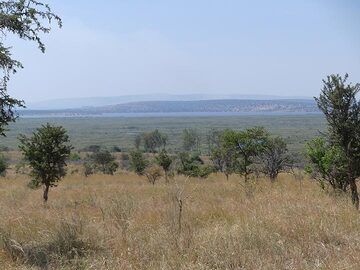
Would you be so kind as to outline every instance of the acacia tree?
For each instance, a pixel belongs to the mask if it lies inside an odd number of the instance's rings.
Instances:
[[[5,45],[3,41],[8,34],[12,34],[24,40],[36,42],[39,48],[42,52],[45,52],[45,46],[40,37],[40,34],[49,33],[51,29],[50,26],[54,20],[60,28],[62,24],[60,17],[53,13],[48,5],[36,0],[9,0],[5,1],[0,1],[0,70],[1,74],[0,87],[0,135],[5,136],[6,127],[9,122],[14,122],[17,117],[15,110],[18,107],[24,107],[24,101],[13,98],[8,94],[7,87],[11,74],[16,73],[18,69],[23,68],[23,65],[12,57],[11,47]]]
[[[72,147],[70,144],[69,137],[66,130],[60,126],[53,126],[48,123],[35,131],[31,137],[27,137],[21,134],[19,138],[20,142],[19,149],[20,149],[31,168],[31,175],[33,178],[33,182],[34,186],[38,186],[43,185],[44,187],[43,199],[47,203],[49,188],[52,187],[56,187],[58,182],[66,175],[66,161],[70,155]]]
[[[265,146],[259,155],[260,171],[269,177],[271,181],[275,181],[275,180],[280,172],[287,171],[291,170],[293,163],[293,159],[289,153],[287,147],[287,145],[284,139],[280,137],[276,137],[274,138],[268,138]]]
[[[319,98],[315,98],[316,101],[319,108],[324,114],[328,124],[328,135],[327,139],[330,147],[335,147],[340,151],[345,161],[342,165],[347,175],[346,180],[350,188],[352,201],[355,207],[359,210],[359,197],[357,187],[356,180],[360,175],[360,104],[356,97],[360,90],[360,84],[355,84],[347,83],[348,77],[348,73],[343,77],[336,75],[329,75],[326,80],[323,80],[324,85]]]
[[[236,168],[237,173],[244,176],[246,183],[248,180],[249,176],[253,171],[252,166],[254,162],[255,157],[262,153],[266,145],[268,137],[268,133],[264,128],[260,127],[253,127],[255,128],[250,128],[243,131],[226,130],[223,135],[224,147],[230,151],[234,151],[235,159],[237,159]]]

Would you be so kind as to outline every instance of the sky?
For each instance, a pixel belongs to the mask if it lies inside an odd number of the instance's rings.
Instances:
[[[323,78],[332,73],[349,73],[351,82],[360,82],[360,0],[300,0],[296,1],[280,0],[255,0],[251,1],[233,0],[117,0],[48,0],[53,11],[61,16],[64,24],[62,29],[56,29],[55,24],[52,33],[42,36],[47,48],[45,55],[41,53],[34,44],[8,36],[5,44],[13,47],[13,55],[23,63],[25,68],[12,77],[9,89],[10,94],[29,102],[63,98],[155,94],[218,94],[298,96],[311,97],[319,94]]]

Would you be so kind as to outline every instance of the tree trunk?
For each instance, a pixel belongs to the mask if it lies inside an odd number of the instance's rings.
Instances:
[[[359,197],[356,183],[356,179],[351,178],[349,181],[351,191],[352,201],[353,204],[358,211],[359,209]]]
[[[45,204],[48,200],[48,194],[50,185],[46,184],[44,190],[43,197]]]

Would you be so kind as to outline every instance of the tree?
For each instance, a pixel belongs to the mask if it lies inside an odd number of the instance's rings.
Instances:
[[[315,98],[316,101],[319,108],[324,114],[328,124],[328,138],[329,146],[337,148],[346,161],[342,165],[347,173],[347,182],[350,188],[352,201],[355,207],[359,210],[359,197],[357,187],[356,180],[360,175],[360,104],[356,97],[360,90],[360,84],[355,84],[347,83],[348,75],[346,74],[343,79],[340,75],[334,75],[328,76],[326,80],[323,80],[324,85],[319,98]]]
[[[235,155],[235,151],[233,149],[226,147],[222,144],[221,145],[211,150],[210,158],[216,171],[223,173],[226,177],[226,179],[229,179],[229,175],[233,174],[235,172],[237,165],[237,160]]]
[[[210,160],[211,160],[216,171],[220,172],[225,174],[227,180],[231,174],[235,172],[237,160],[234,149],[230,147],[226,147],[224,140],[224,135],[223,137],[224,132],[214,131],[210,137],[211,138],[211,144],[209,144],[210,156]]]
[[[107,150],[100,150],[98,151],[93,153],[87,157],[87,161],[84,163],[85,171],[85,175],[87,176],[96,172],[100,172],[104,174],[106,174],[113,175],[116,171],[120,165],[116,162],[116,158]]]
[[[182,136],[183,140],[183,150],[186,151],[195,151],[199,152],[200,148],[200,137],[195,129],[184,129],[183,132]]]
[[[255,127],[253,128],[249,128],[244,131],[240,131],[226,130],[223,135],[224,147],[230,151],[234,151],[234,155],[237,160],[236,163],[237,167],[236,172],[244,176],[246,182],[248,181],[248,177],[253,171],[252,166],[255,158],[263,152],[267,142],[268,136],[268,132],[264,128],[260,127]]]
[[[306,172],[310,174],[313,178],[320,182],[321,185],[324,189],[326,182],[335,190],[340,190],[346,192],[349,185],[347,179],[347,175],[348,175],[346,166],[344,166],[346,163],[346,159],[342,151],[339,147],[335,145],[331,145],[323,138],[318,137],[307,143],[306,148],[306,153],[308,158],[310,162],[305,168]]]
[[[155,183],[162,175],[162,171],[160,167],[155,165],[156,166],[151,166],[146,168],[144,173],[146,176],[149,182],[150,183],[154,185],[155,185]]]
[[[142,139],[144,143],[144,148],[146,152],[155,153],[158,148],[165,148],[167,141],[167,136],[164,134],[163,134],[156,129],[156,130],[151,132],[145,133],[142,134]]]
[[[165,149],[163,149],[156,157],[155,159],[157,164],[162,168],[164,172],[165,178],[166,183],[168,183],[168,174],[170,170],[171,166],[173,162],[173,159],[170,157]]]
[[[177,169],[177,173],[180,174],[191,177],[196,177],[205,178],[209,176],[214,171],[213,167],[204,164],[204,162],[200,157],[198,154],[191,154],[187,153],[183,152],[185,153],[180,153],[178,157],[179,160],[179,164]]]
[[[40,50],[44,53],[45,51],[45,46],[40,38],[40,34],[45,33],[49,33],[51,29],[50,26],[53,20],[57,23],[60,28],[62,25],[61,19],[57,15],[53,13],[48,5],[36,0],[8,0],[6,1],[0,1],[0,34],[2,37],[0,43],[0,69],[2,73],[2,78],[0,81],[0,135],[5,136],[6,127],[9,122],[14,122],[17,117],[15,110],[18,107],[24,107],[24,101],[13,98],[8,94],[7,87],[10,75],[16,73],[18,69],[23,68],[23,65],[12,57],[11,48],[3,43],[8,33],[12,34],[24,40],[36,42]]]
[[[293,160],[287,149],[287,145],[283,138],[279,137],[269,138],[259,157],[260,171],[269,177],[273,181],[275,180],[280,172],[287,171],[291,169],[293,165]]]
[[[131,151],[130,154],[130,167],[136,174],[140,175],[144,175],[146,169],[148,165],[148,163],[143,154],[141,151]]]
[[[44,187],[43,199],[47,203],[49,188],[52,187],[56,187],[58,182],[66,175],[66,161],[70,155],[72,147],[70,144],[69,137],[65,129],[60,126],[53,126],[48,123],[35,131],[31,137],[27,137],[21,134],[19,138],[20,142],[19,148],[23,154],[25,159],[29,164],[31,168],[31,175],[33,178],[33,182],[35,186],[43,185]]]

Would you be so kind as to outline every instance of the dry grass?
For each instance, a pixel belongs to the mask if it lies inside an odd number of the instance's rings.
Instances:
[[[26,186],[28,179],[24,176],[9,175],[6,179],[0,179],[0,232],[1,236],[0,261],[1,269],[201,269],[360,269],[360,217],[346,197],[331,195],[321,190],[316,184],[306,179],[301,186],[291,175],[282,175],[277,183],[271,185],[267,179],[257,179],[255,183],[244,188],[242,179],[233,176],[228,182],[222,175],[214,175],[205,180],[177,178],[167,185],[162,179],[153,186],[143,178],[124,173],[113,176],[96,175],[87,178],[77,175],[70,176],[50,191],[48,204],[44,206],[41,200],[41,190],[31,190]],[[179,222],[180,200],[182,204],[181,220]]]

